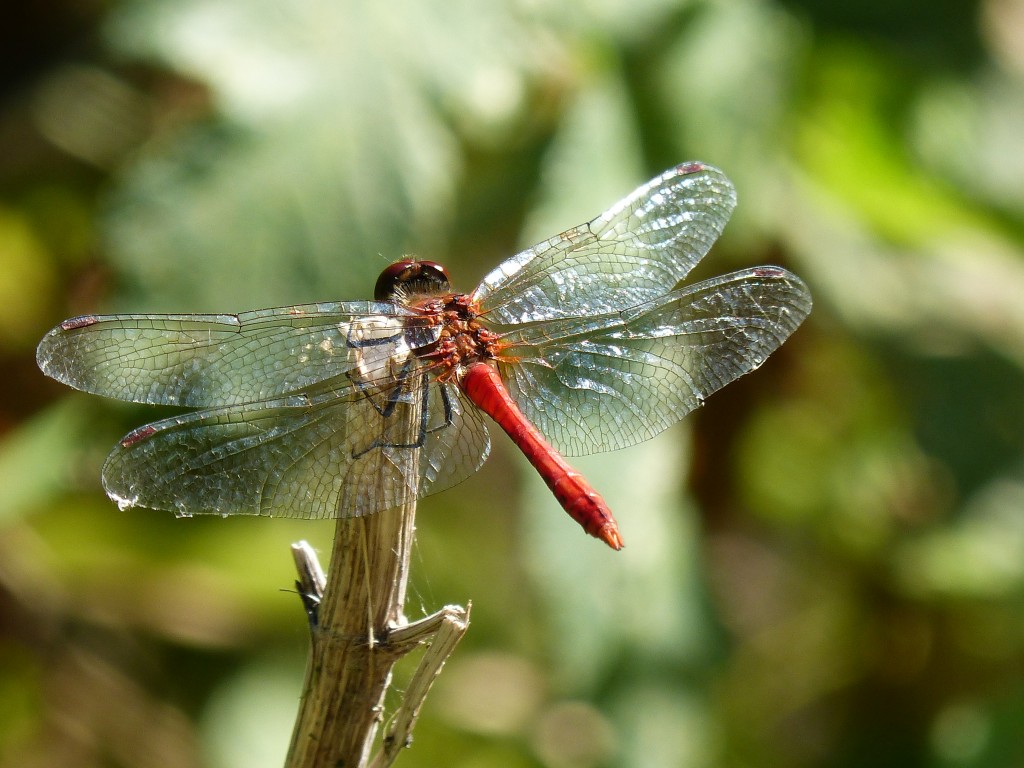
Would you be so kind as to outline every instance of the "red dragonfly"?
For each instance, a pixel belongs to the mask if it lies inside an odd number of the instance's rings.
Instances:
[[[616,523],[604,499],[562,457],[622,448],[650,438],[675,423],[724,385],[760,366],[802,322],[811,309],[811,296],[802,280],[778,266],[755,267],[687,286],[676,287],[717,240],[735,204],[735,189],[720,170],[694,161],[667,170],[594,219],[515,255],[494,269],[472,293],[453,293],[445,269],[430,261],[399,260],[380,275],[372,302],[321,303],[222,315],[87,315],[65,321],[45,335],[37,350],[37,362],[45,374],[80,390],[128,401],[200,409],[135,429],[120,441],[102,467],[105,492],[123,508],[140,506],[188,515],[207,513],[319,518],[363,516],[449,488],[479,469],[490,449],[485,413],[516,442],[573,520],[613,548],[623,547]]]

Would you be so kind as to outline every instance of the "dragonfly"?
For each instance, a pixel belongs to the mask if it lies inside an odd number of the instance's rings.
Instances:
[[[588,533],[619,550],[624,542],[607,502],[565,458],[627,447],[654,437],[698,407],[715,391],[759,366],[794,332],[812,309],[810,291],[800,278],[778,266],[758,266],[688,285],[683,280],[718,239],[737,201],[734,187],[720,169],[690,161],[663,172],[594,219],[526,249],[497,266],[471,293],[455,293],[442,265],[405,257],[382,271],[372,300],[309,304],[231,314],[142,314],[86,315],[66,320],[46,334],[36,349],[42,372],[76,389],[124,401],[179,406],[191,411],[134,429],[117,444],[102,467],[103,488],[122,509],[139,506],[179,514],[260,515],[299,518],[351,518],[392,509],[453,486],[479,469],[491,450],[487,423],[497,424],[518,446],[568,514]]]

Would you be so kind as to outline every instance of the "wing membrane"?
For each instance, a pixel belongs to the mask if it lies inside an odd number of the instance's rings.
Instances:
[[[103,484],[109,496],[124,507],[136,506],[173,511],[180,515],[209,514],[240,514],[306,518],[354,517],[396,507],[409,499],[434,493],[460,482],[479,468],[489,451],[488,432],[474,409],[465,410],[453,384],[427,384],[419,373],[401,382],[402,391],[374,392],[353,386],[318,398],[295,396],[252,404],[221,407],[164,420],[131,432],[108,457],[103,469]]]
[[[562,320],[528,326],[504,334],[504,355],[517,364],[498,366],[522,411],[560,451],[572,456],[625,447],[653,437],[700,405],[706,397],[742,375],[756,369],[795,330],[811,310],[811,298],[802,280],[781,268],[761,267],[745,270],[677,290],[629,310],[597,317]]]
[[[474,294],[488,320],[500,324],[523,323],[618,311],[647,302],[670,291],[702,259],[723,229],[735,205],[735,189],[720,170],[698,163],[688,163],[672,169],[642,186],[594,220],[559,235],[512,257],[486,276]]]
[[[124,315],[90,316],[68,320],[49,332],[38,345],[36,362],[47,375],[83,391],[134,402],[195,407],[218,407],[265,400],[302,391],[351,371],[365,356],[348,344],[353,323],[370,316],[385,318],[408,314],[391,303],[351,302],[316,304],[254,311],[236,315]]]

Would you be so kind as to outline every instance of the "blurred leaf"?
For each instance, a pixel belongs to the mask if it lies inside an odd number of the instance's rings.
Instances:
[[[211,3],[138,3],[111,28],[112,39],[136,55],[155,56],[209,85],[223,119],[191,130],[168,147],[152,146],[120,183],[108,219],[109,242],[120,270],[141,291],[135,301],[150,308],[200,311],[328,298],[369,296],[372,281],[381,268],[410,249],[436,250],[449,220],[460,163],[451,129],[438,106],[452,106],[493,124],[510,120],[522,107],[526,79],[549,58],[539,55],[546,39],[534,39],[509,7],[496,3],[464,12],[463,5],[404,2],[401,7],[359,2],[332,4],[298,2],[284,8],[275,3],[219,0]]]
[[[998,208],[1013,210],[1019,220],[1024,211],[1024,186],[1019,182],[1024,176],[1024,137],[1020,128],[1024,121],[1024,74],[1013,76],[996,70],[967,81],[942,81],[930,83],[923,89],[915,106],[914,125],[915,142],[931,168],[952,179],[972,197],[989,201]]]
[[[258,657],[223,682],[213,693],[203,714],[202,737],[206,745],[211,768],[280,768],[287,753],[298,700],[302,690],[303,669],[296,659],[275,658]]]
[[[42,675],[38,658],[27,649],[3,642],[0,646],[0,747],[13,752],[16,744],[20,748],[30,737],[33,724],[43,706],[40,695],[40,683]]]
[[[74,436],[83,434],[92,422],[85,400],[80,398],[68,398],[23,425],[16,431],[5,436],[0,445],[0,474],[4,479],[4,492],[0,497],[0,523],[7,523],[60,496],[67,488],[68,467],[74,464],[81,448],[74,440]]]
[[[866,223],[882,237],[901,245],[929,244],[939,237],[967,229],[983,228],[992,225],[961,190],[915,167],[893,135],[902,130],[903,106],[900,81],[892,79],[892,65],[855,48],[835,46],[818,54],[808,108],[798,127],[796,153],[811,174],[845,202],[850,213]]]
[[[647,768],[652,765],[671,766],[700,766],[713,764],[711,758],[715,751],[715,743],[720,734],[716,732],[704,702],[686,693],[681,686],[651,685],[639,686],[618,697],[613,707],[619,720],[627,724],[622,752],[628,756],[620,765],[636,768]]]
[[[680,498],[686,463],[676,435],[667,435],[627,450],[573,460],[616,514],[626,547],[616,554],[588,537],[557,506],[542,483],[528,477],[526,498],[528,566],[549,610],[549,642],[558,676],[574,691],[594,689],[623,662],[642,670],[648,660],[673,658],[682,663],[700,656],[707,628],[702,624],[697,584],[693,581],[694,531]],[[644,595],[644,601],[636,602],[635,595]]]
[[[781,526],[823,531],[846,551],[871,560],[880,556],[900,527],[924,514],[917,501],[925,494],[934,515],[937,500],[925,492],[934,481],[926,456],[910,434],[909,421],[902,418],[890,383],[878,362],[861,356],[849,342],[833,335],[825,346],[819,342],[806,345],[800,365],[808,369],[806,381],[828,383],[798,402],[778,399],[762,407],[743,427],[736,458],[744,502],[751,513]]]
[[[1016,244],[987,227],[968,222],[957,214],[961,224],[941,216],[942,206],[928,214],[937,226],[929,233],[922,229],[916,232],[923,239],[913,248],[894,248],[823,188],[798,178],[792,190],[791,215],[780,221],[781,232],[799,256],[804,272],[816,296],[832,305],[842,321],[863,332],[868,331],[896,338],[922,352],[965,353],[982,344],[1008,357],[1019,366],[1024,365],[1024,306],[1017,300],[1024,290],[1024,261]],[[880,197],[890,198],[889,187],[883,185]],[[892,200],[899,200],[899,193],[891,192]]]
[[[905,588],[915,593],[929,595],[933,593],[994,599],[1020,594],[1024,589],[1024,505],[1024,480],[999,479],[994,481],[969,501],[960,520],[953,526],[935,531],[906,543],[899,553],[897,563],[899,577]]]
[[[725,170],[738,190],[739,204],[725,237],[743,236],[743,222],[752,221],[768,227],[782,214],[777,193],[779,166],[787,156],[791,131],[788,108],[799,64],[808,44],[806,33],[793,18],[772,4],[741,0],[728,3],[710,3],[703,5],[691,24],[674,40],[660,66],[652,66],[651,78],[658,88],[658,103],[666,110],[671,150],[682,159],[701,159]]]
[[[598,69],[591,86],[579,92],[566,106],[564,119],[545,156],[538,197],[524,224],[519,245],[525,248],[593,218],[610,206],[630,189],[645,181],[649,174],[643,166],[639,127],[630,117],[629,94],[613,59],[595,56],[595,65]]]
[[[37,329],[45,323],[46,306],[37,302],[36,297],[52,295],[55,277],[51,259],[25,219],[0,206],[0,350],[34,347]]]

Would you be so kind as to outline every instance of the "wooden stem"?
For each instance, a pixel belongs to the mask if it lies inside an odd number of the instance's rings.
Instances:
[[[406,507],[365,517],[338,520],[330,567],[323,598],[311,616],[311,652],[303,696],[286,764],[287,768],[355,767],[366,765],[375,733],[382,717],[383,698],[390,680],[392,667],[401,655],[385,642],[390,629],[405,623],[403,611],[415,514],[415,501]]]
[[[411,734],[428,690],[468,627],[468,609],[451,605],[410,625],[403,614],[415,517],[415,500],[404,507],[365,518],[338,520],[329,577],[325,580],[312,548],[304,542],[292,546],[300,579],[296,582],[311,623],[311,652],[302,699],[285,768],[363,768],[370,764],[370,751],[383,714],[383,702],[395,662],[416,648],[428,646],[371,766],[386,768],[412,740]]]
[[[366,768],[382,712],[394,664],[410,650],[437,640],[436,647],[425,654],[409,690],[415,692],[401,705],[381,750],[373,766],[389,766],[400,748],[411,741],[410,732],[427,691],[468,624],[468,612],[456,606],[409,626],[404,613],[418,495],[419,451],[413,439],[422,432],[422,405],[416,398],[397,396],[383,409],[379,409],[380,434],[399,439],[395,444],[375,443],[349,471],[343,500],[354,512],[369,499],[399,500],[396,507],[379,513],[338,519],[327,583],[309,545],[292,547],[299,573],[299,591],[311,623],[311,650],[303,694],[285,768]],[[411,388],[418,384],[411,379],[406,384]]]

